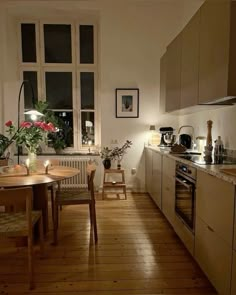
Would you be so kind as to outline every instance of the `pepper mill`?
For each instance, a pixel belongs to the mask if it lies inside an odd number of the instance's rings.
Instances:
[[[207,133],[206,146],[212,146],[212,132],[211,134],[212,130],[212,126],[213,122],[210,120],[208,121],[207,122]]]

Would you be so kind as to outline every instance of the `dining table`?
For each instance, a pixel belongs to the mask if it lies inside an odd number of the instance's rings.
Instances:
[[[37,171],[27,174],[27,170],[23,167],[17,165],[13,167],[1,167],[0,174],[0,188],[11,188],[31,186],[33,190],[33,208],[36,210],[41,210],[43,218],[43,227],[45,235],[48,231],[49,226],[48,209],[48,186],[53,183],[61,181],[65,179],[70,178],[80,173],[79,169],[71,167],[61,166],[54,166],[46,171],[45,168],[38,169]]]

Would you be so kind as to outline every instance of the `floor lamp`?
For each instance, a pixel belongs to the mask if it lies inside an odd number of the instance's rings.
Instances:
[[[36,102],[34,93],[32,84],[31,83],[29,80],[23,80],[23,82],[21,84],[18,97],[18,126],[17,124],[18,129],[16,130],[19,130],[20,126],[20,109],[21,93],[24,86],[28,84],[30,88],[32,97],[31,96],[32,102],[32,107],[34,108]],[[44,116],[43,114],[34,109],[23,113],[26,114],[31,115],[31,119],[34,120],[36,120],[38,116]],[[17,161],[19,165],[19,163],[20,149],[18,145]]]

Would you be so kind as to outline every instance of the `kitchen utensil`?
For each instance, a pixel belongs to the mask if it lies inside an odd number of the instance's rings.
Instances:
[[[159,145],[160,147],[171,146],[172,146],[175,141],[175,135],[173,135],[174,129],[171,127],[161,127],[159,130],[159,131],[161,134],[161,141]]]
[[[188,149],[191,149],[192,145],[192,139],[191,135],[187,134],[180,134],[179,137],[179,144],[183,145],[184,146]]]

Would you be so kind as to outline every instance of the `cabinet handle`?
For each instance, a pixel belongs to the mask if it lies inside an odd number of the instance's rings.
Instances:
[[[214,232],[214,231],[211,227],[207,225],[207,227],[209,231]]]

